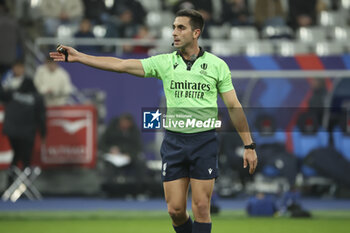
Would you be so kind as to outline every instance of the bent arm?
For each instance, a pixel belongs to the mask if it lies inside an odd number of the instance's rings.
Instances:
[[[247,145],[251,144],[253,142],[245,114],[241,105],[234,90],[229,91],[224,93],[221,93],[221,97],[223,100],[228,110],[230,117],[231,120],[233,124],[240,136],[244,144]]]
[[[58,48],[62,48],[66,50],[68,55],[67,62],[77,62],[99,69],[121,73],[127,73],[133,75],[139,76],[140,77],[144,77],[145,73],[141,61],[136,59],[123,59],[112,57],[103,57],[88,55],[78,51],[71,47],[62,45]],[[64,53],[59,52],[51,52],[50,57],[55,61],[65,61],[66,58]]]

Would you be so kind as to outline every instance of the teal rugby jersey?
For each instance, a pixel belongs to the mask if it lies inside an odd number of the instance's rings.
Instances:
[[[163,123],[163,127],[172,131],[186,133],[192,133],[206,131],[215,128],[215,123],[217,119],[217,99],[218,93],[222,93],[233,90],[230,69],[224,61],[211,53],[201,50],[198,57],[194,62],[184,60],[179,52],[157,55],[141,60],[146,77],[154,77],[162,80],[166,98],[167,108],[166,119]]]

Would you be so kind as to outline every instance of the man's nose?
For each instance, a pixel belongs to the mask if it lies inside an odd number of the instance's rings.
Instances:
[[[176,36],[176,29],[173,29],[172,34],[174,36]]]

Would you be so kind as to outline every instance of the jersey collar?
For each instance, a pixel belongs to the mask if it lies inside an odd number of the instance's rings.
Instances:
[[[203,55],[205,51],[201,48],[203,47],[199,47],[200,51],[199,51],[198,55],[195,60],[186,60],[180,52],[181,51],[177,51],[176,55],[180,55],[185,63],[187,67],[187,70],[191,70],[191,68],[194,63],[199,57],[203,56]]]
[[[202,47],[199,47],[200,51],[199,51],[198,55],[195,60],[202,56],[203,56],[204,52],[205,52]],[[190,60],[186,60],[180,52],[179,49],[176,54],[176,55],[180,55],[183,59],[184,61],[188,61]]]

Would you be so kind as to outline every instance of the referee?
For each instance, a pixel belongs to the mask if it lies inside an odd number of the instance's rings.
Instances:
[[[229,68],[224,61],[199,47],[198,40],[204,26],[203,18],[198,11],[185,9],[177,12],[173,25],[173,44],[177,51],[172,53],[159,55],[140,60],[134,59],[122,59],[111,57],[100,57],[92,56],[79,52],[73,48],[61,45],[56,52],[51,52],[50,56],[56,61],[78,62],[95,68],[122,73],[127,73],[141,77],[154,77],[162,80],[167,103],[168,112],[183,114],[189,110],[206,108],[209,112],[209,116],[217,115],[217,95],[220,95],[228,109],[231,120],[240,135],[245,146],[243,165],[245,169],[249,164],[249,173],[253,174],[257,165],[257,157],[245,115],[233,87]],[[162,176],[165,198],[175,231],[179,233],[211,233],[210,202],[215,180],[218,176],[217,157],[217,141],[214,127],[201,128],[189,127],[169,127],[166,132],[161,148],[162,164]],[[192,209],[194,216],[194,223],[186,210],[187,197],[190,183],[192,192]]]

